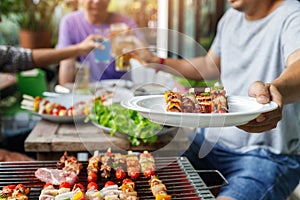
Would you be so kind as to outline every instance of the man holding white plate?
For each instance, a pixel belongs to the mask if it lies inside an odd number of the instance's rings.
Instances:
[[[142,51],[135,51],[146,63],[156,63],[162,65],[146,65],[150,67],[160,66],[161,70],[171,73],[175,71],[190,79],[201,80],[220,79],[226,90],[232,96],[250,96],[255,97],[259,103],[267,103],[272,101],[278,104],[278,108],[270,112],[264,113],[249,123],[236,127],[207,128],[203,134],[197,134],[186,155],[197,169],[218,169],[229,182],[229,186],[221,188],[218,199],[254,200],[259,199],[286,199],[299,183],[300,177],[300,97],[299,93],[300,83],[300,3],[296,0],[228,0],[232,7],[224,15],[218,25],[217,34],[207,56],[185,60],[168,58],[163,59]]]

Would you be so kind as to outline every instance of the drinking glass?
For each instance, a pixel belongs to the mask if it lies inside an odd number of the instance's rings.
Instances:
[[[105,39],[103,40],[97,40],[97,42],[101,43],[104,47],[104,49],[99,49],[97,47],[94,51],[95,62],[98,63],[100,62],[107,63],[110,61],[111,55],[111,43],[109,39]],[[97,34],[99,34],[103,36],[107,36],[106,35],[108,31],[107,29],[105,30],[100,29],[96,29],[95,32]]]
[[[115,23],[110,26],[110,33],[112,38],[111,40],[111,44],[112,54],[115,58],[116,62],[115,63],[115,67],[116,71],[126,71],[130,70],[130,63],[129,61],[131,57],[132,57],[130,53],[123,52],[125,51],[123,50],[129,49],[133,49],[134,45],[132,38],[132,36],[128,31],[129,29],[127,25],[123,23]]]

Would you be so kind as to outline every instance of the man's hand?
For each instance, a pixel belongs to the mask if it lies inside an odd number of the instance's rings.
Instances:
[[[152,53],[149,48],[149,45],[145,42],[141,40],[135,36],[132,36],[131,40],[133,45],[132,48],[127,50],[132,52],[131,53],[135,54],[139,59],[139,61],[143,64],[159,63],[159,58]]]
[[[104,46],[100,44],[102,43],[96,42],[99,41],[104,40],[104,37],[100,35],[95,34],[89,35],[85,40],[80,43],[76,44],[77,47],[79,51],[80,56],[81,55],[85,55],[89,53],[89,52],[95,48],[104,49]]]
[[[249,132],[258,133],[270,130],[274,128],[276,128],[278,122],[281,120],[282,116],[282,107],[283,105],[282,100],[282,96],[274,85],[257,81],[250,85],[248,92],[249,97],[255,97],[258,103],[262,103],[263,104],[267,103],[271,101],[275,102],[278,106],[278,108],[274,110],[269,112],[263,113],[253,120],[244,125],[238,126],[237,127],[245,131]]]

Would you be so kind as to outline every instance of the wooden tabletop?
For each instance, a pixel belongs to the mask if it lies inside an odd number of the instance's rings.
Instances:
[[[137,151],[141,151],[146,150],[159,152],[157,153],[167,152],[177,156],[189,147],[188,134],[193,131],[190,129],[175,128],[165,134],[159,136],[157,142],[153,143],[144,143],[138,146],[132,146],[130,142],[125,137],[117,136],[112,136],[108,133],[90,123],[70,124],[61,124],[47,121],[42,119],[37,124],[25,141],[25,152],[36,152],[38,160],[56,160],[61,156],[64,151],[73,152],[93,152],[94,150],[98,150],[104,152],[110,147],[113,151],[126,151],[130,150]]]

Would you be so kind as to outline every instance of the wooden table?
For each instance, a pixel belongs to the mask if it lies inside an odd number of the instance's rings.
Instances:
[[[190,129],[174,129],[169,133],[158,136],[158,141],[154,143],[147,143],[136,147],[131,145],[129,141],[125,138],[112,136],[90,123],[74,124],[60,124],[51,122],[41,119],[29,135],[25,141],[25,152],[36,152],[37,158],[39,160],[57,160],[63,153],[65,151],[77,153],[80,152],[88,152],[92,153],[95,149],[101,152],[105,152],[109,147],[114,151],[129,151],[127,150],[140,151],[147,150],[156,153],[160,156],[166,155],[171,156],[178,156],[183,154],[181,153],[189,147],[188,134],[194,130]]]

